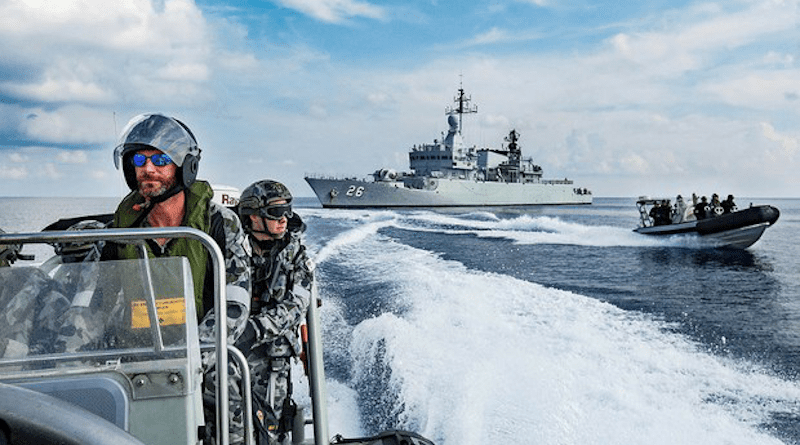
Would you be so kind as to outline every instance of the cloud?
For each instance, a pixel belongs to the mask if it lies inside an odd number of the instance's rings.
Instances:
[[[184,63],[178,62],[169,62],[159,70],[157,74],[162,80],[184,82],[184,81],[201,83],[209,79],[209,67],[203,63],[193,62],[188,62]]]
[[[648,162],[641,156],[639,154],[631,153],[624,157],[620,160],[620,164],[626,173],[647,174],[651,170]]]
[[[28,161],[29,157],[22,154],[15,152],[13,152],[9,154],[9,160],[14,163],[23,163]]]
[[[51,111],[41,108],[33,108],[29,110],[30,114],[23,120],[18,123],[18,130],[28,138],[39,141],[66,144],[101,144],[110,145],[115,137],[115,117],[112,112],[80,106],[62,106]]]
[[[185,93],[202,93],[201,85],[209,79],[209,66],[214,63],[212,41],[207,24],[201,12],[191,0],[167,0],[161,9],[155,9],[149,0],[136,0],[111,4],[102,0],[64,0],[55,5],[50,2],[31,0],[0,2],[0,41],[4,42],[3,60],[0,64],[0,78],[10,79],[0,83],[0,93],[26,101],[53,103],[72,101],[85,104],[107,104],[129,101],[141,103],[156,103],[168,98],[186,102]]]
[[[53,163],[45,163],[42,167],[38,174],[39,176],[44,177],[51,180],[57,180],[62,178],[62,174],[58,169]]]
[[[109,173],[105,170],[92,170],[88,173],[90,177],[96,180],[102,180],[109,179],[110,177]]]
[[[87,46],[116,51],[131,51],[154,55],[174,54],[176,49],[187,49],[204,42],[205,24],[202,14],[192,0],[171,0],[163,2],[163,7],[157,9],[151,0],[132,0],[112,5],[102,0],[61,0],[57,5],[45,0],[9,0],[0,5],[0,34],[17,41],[32,40],[28,43],[39,49],[46,49],[46,44],[57,43],[67,47]],[[47,53],[56,54],[58,49],[52,48]],[[19,54],[26,52],[21,48],[15,52]]]
[[[678,9],[658,19],[664,24],[647,30],[633,31],[617,34],[606,41],[620,59],[632,63],[651,74],[671,76],[707,68],[720,62],[720,58],[727,54],[729,60],[733,50],[747,51],[754,43],[771,41],[780,42],[785,38],[785,33],[796,30],[796,14],[793,7],[786,2],[770,2],[734,3],[734,7],[744,7],[737,11],[727,11],[715,4],[703,4],[685,9]]]
[[[0,86],[5,93],[11,96],[37,102],[63,102],[77,99],[86,103],[103,103],[110,102],[114,96],[112,92],[90,80],[84,79],[77,73],[69,69],[63,71],[56,67],[50,67],[41,75],[42,79],[36,83],[7,82]]]
[[[58,162],[69,164],[83,164],[87,163],[89,158],[86,151],[82,150],[71,150],[69,151],[60,151],[56,154],[56,158]]]
[[[701,85],[700,89],[715,96],[726,104],[743,107],[756,107],[773,110],[782,107],[789,101],[795,100],[800,90],[800,85],[797,81],[800,76],[800,69],[782,69],[777,71],[771,70],[753,70],[732,72],[727,79],[716,79]]]
[[[543,7],[549,5],[549,1],[547,0],[517,0],[524,3],[530,3],[534,5]]]
[[[525,41],[541,38],[541,34],[534,32],[513,32],[509,30],[494,27],[487,32],[478,35],[465,43],[465,46],[469,46],[489,44],[506,43]]]
[[[28,177],[28,170],[24,167],[10,167],[4,164],[0,164],[0,178],[5,179],[15,180],[19,180],[24,179]]]
[[[770,124],[766,122],[760,123],[762,135],[768,140],[776,144],[778,149],[773,151],[772,157],[776,158],[780,161],[793,161],[797,154],[800,146],[800,142],[797,137],[794,137],[781,134]]]
[[[385,18],[386,14],[384,9],[366,2],[360,2],[353,0],[276,0],[283,6],[298,11],[322,21],[332,23],[340,23],[350,18],[361,17],[381,20]]]
[[[328,115],[328,111],[323,105],[319,104],[312,104],[308,110],[308,114],[313,117],[319,119],[325,119]]]

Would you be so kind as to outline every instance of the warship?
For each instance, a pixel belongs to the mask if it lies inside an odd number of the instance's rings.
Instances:
[[[461,132],[463,115],[477,112],[477,106],[470,106],[471,98],[466,96],[462,87],[454,98],[455,106],[446,108],[449,130],[441,141],[413,146],[409,152],[410,172],[400,172],[387,168],[378,169],[367,179],[327,177],[309,174],[305,178],[324,208],[438,207],[561,205],[592,204],[592,192],[586,188],[577,186],[570,179],[543,179],[543,170],[529,158],[524,158],[518,142],[520,135],[513,128],[505,139],[508,144],[499,149],[465,146]]]

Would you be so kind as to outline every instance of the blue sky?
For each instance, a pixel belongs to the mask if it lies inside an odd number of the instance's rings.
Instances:
[[[499,146],[512,127],[520,133],[524,156],[532,156],[549,178],[569,177],[599,196],[620,196],[730,193],[745,197],[800,197],[800,101],[798,0],[652,1],[529,0],[409,1],[325,0],[224,1],[208,0],[131,0],[119,3],[100,0],[0,0],[0,196],[121,196],[127,191],[120,173],[113,168],[112,152],[119,132],[129,119],[142,112],[161,112],[178,117],[194,131],[203,150],[199,176],[214,183],[244,187],[257,179],[272,178],[285,182],[298,197],[313,195],[303,180],[305,174],[364,176],[381,167],[408,169],[408,148],[438,138],[447,128],[445,111],[461,83],[480,112],[465,118],[464,135],[468,145]]]

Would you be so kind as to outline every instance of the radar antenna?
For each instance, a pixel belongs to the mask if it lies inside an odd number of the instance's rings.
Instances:
[[[477,113],[478,110],[477,105],[473,106],[470,106],[471,96],[466,96],[463,88],[463,84],[460,84],[457,95],[454,99],[454,103],[457,104],[457,108],[447,107],[445,113],[450,116],[458,114],[458,124],[459,122],[458,130],[460,134],[462,125],[462,114]]]
[[[520,151],[517,141],[519,140],[519,133],[514,129],[512,129],[509,134],[509,135],[504,138],[507,143],[508,141],[508,148],[511,153]]]

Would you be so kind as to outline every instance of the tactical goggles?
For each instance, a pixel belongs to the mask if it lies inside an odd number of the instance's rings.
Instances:
[[[132,156],[132,162],[135,167],[143,167],[146,163],[147,159],[150,159],[153,165],[159,167],[167,165],[172,163],[172,159],[166,154],[161,153],[148,156],[143,154],[137,153]]]
[[[261,208],[259,214],[263,217],[272,220],[278,220],[284,217],[288,218],[292,218],[293,214],[292,207],[290,203],[286,203],[284,204],[279,204],[269,205],[265,207]]]

